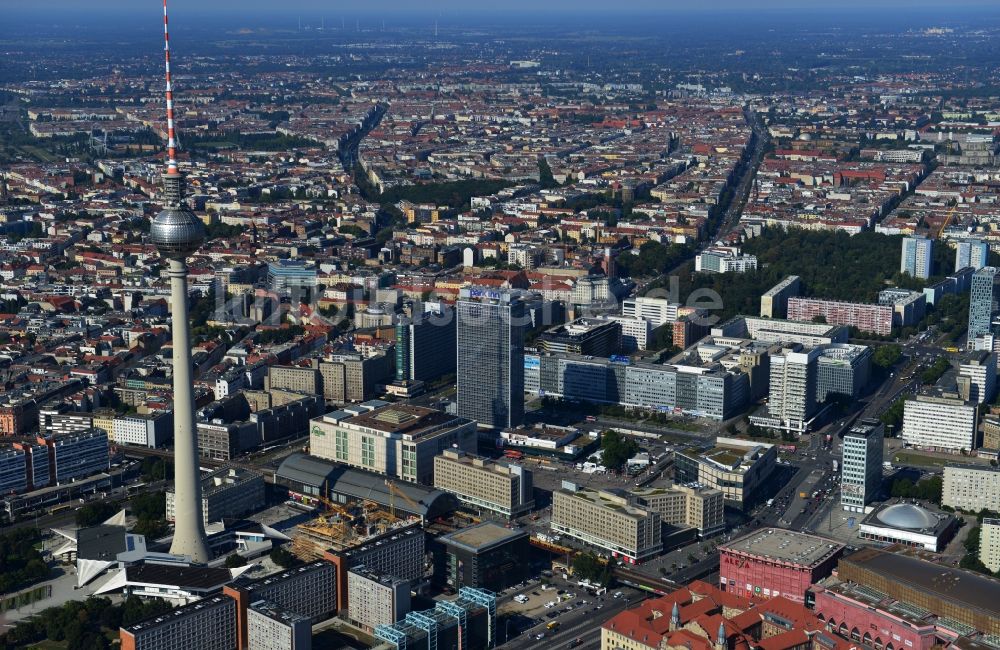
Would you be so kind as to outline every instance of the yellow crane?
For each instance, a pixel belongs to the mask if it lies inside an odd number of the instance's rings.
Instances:
[[[389,493],[389,502],[390,512],[393,517],[396,517],[394,496],[398,496],[404,500],[409,505],[413,508],[413,513],[422,517],[420,514],[422,507],[416,502],[396,486],[389,478],[384,481]]]
[[[956,203],[947,214],[945,219],[942,224],[937,235],[937,238],[940,239],[951,220],[956,210],[957,210],[958,204]]]

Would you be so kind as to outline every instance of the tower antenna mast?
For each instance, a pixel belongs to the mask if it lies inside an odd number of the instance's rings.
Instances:
[[[173,378],[175,527],[170,549],[170,554],[189,557],[195,563],[207,563],[212,559],[204,529],[201,486],[198,459],[198,444],[195,429],[190,327],[189,323],[186,258],[198,250],[205,238],[204,225],[184,203],[184,177],[177,166],[167,7],[167,0],[163,0],[167,122],[168,138],[166,168],[163,178],[164,208],[150,224],[150,239],[163,258],[167,259],[171,290],[171,325]]]
[[[168,23],[167,0],[163,0],[164,24],[164,47],[165,65],[167,132],[168,136],[167,151],[167,174],[173,175],[178,173],[176,154],[176,137],[174,117],[173,94],[171,71],[170,47]]]

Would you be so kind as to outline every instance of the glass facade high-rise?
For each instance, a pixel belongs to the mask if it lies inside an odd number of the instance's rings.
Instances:
[[[929,278],[931,274],[933,241],[924,237],[905,237],[902,242],[902,251],[900,271],[916,278]]]
[[[994,290],[997,268],[988,266],[976,271],[972,277],[968,324],[968,339],[970,343],[977,337],[985,334],[989,334],[993,311],[995,290]]]
[[[524,333],[527,318],[524,303],[515,295],[507,291],[479,288],[466,288],[461,290],[457,308],[457,411],[459,416],[477,421],[481,426],[496,428],[516,427],[522,423],[524,412]]]

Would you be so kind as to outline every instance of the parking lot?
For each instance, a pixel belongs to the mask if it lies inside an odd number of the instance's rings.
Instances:
[[[571,580],[565,580],[559,574],[540,580],[534,579],[502,593],[498,610],[504,631],[501,637],[509,640],[505,647],[514,648],[534,645],[545,640],[545,647],[554,647],[565,642],[568,646],[577,636],[590,641],[600,624],[609,617],[641,599],[644,595],[634,589],[623,587],[599,595]]]

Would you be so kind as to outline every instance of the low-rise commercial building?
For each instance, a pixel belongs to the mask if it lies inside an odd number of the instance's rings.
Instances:
[[[675,452],[675,481],[682,484],[695,483],[722,491],[726,504],[743,510],[763,499],[763,488],[776,466],[777,450],[773,445],[743,440],[719,437],[714,448],[706,451],[695,449]]]
[[[465,587],[460,590],[457,599],[437,601],[434,609],[411,612],[402,620],[392,625],[377,625],[373,635],[381,644],[377,647],[395,650],[443,648],[461,648],[465,650],[484,650],[495,647],[498,641],[496,613],[496,595],[491,592]]]
[[[205,525],[228,518],[235,518],[259,510],[265,506],[265,484],[263,475],[251,470],[233,467],[224,467],[201,476],[202,492],[202,510]],[[172,484],[166,492],[166,517],[170,522],[175,520],[175,493]]]
[[[455,494],[459,501],[471,508],[508,518],[513,518],[530,511],[534,506],[532,472],[516,464],[495,462],[482,457],[470,455],[458,450],[448,449],[434,459],[434,487]]]
[[[754,531],[719,547],[720,555],[720,589],[747,597],[753,596],[767,598],[782,596],[797,602],[804,602],[807,591],[811,585],[830,575],[844,549],[843,545],[824,538],[777,528],[767,528]]]
[[[934,552],[941,552],[953,536],[958,526],[958,520],[948,513],[933,511],[915,504],[907,503],[891,502],[878,506],[861,521],[859,536],[864,539],[886,545],[897,544],[919,548]]]
[[[1000,581],[976,573],[955,568],[941,562],[935,557],[933,561],[922,558],[922,552],[906,549],[891,548],[886,550],[866,548],[841,559],[837,567],[838,579],[880,592],[909,606],[919,608],[938,617],[936,622],[939,626],[954,630],[956,625],[967,628],[952,633],[953,638],[970,630],[992,635],[1000,635]],[[899,642],[894,640],[894,647],[899,648]]]
[[[525,561],[530,552],[529,536],[524,530],[507,528],[491,522],[484,522],[440,537],[436,540],[443,546],[443,578],[448,587],[456,590],[463,586],[499,592],[526,579],[529,575],[529,563]]]
[[[631,504],[629,495],[621,490],[591,490],[563,480],[562,488],[553,492],[551,528],[555,531],[573,537],[627,563],[635,564],[656,556],[662,551],[662,523],[658,512],[636,507]]]
[[[658,512],[663,523],[674,526],[696,528],[700,536],[705,537],[721,532],[725,529],[724,509],[724,496],[721,490],[696,484],[676,485],[665,488],[643,488],[632,490],[633,501],[636,505]]]
[[[475,453],[477,443],[476,422],[432,409],[402,404],[392,404],[358,414],[346,411],[337,411],[312,420],[310,430],[310,450],[313,455],[383,475],[426,485],[433,484],[434,458],[446,449],[454,448]]]

